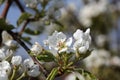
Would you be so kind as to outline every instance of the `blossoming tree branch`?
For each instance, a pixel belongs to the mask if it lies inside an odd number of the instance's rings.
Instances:
[[[71,37],[67,37],[63,32],[54,31],[50,37],[49,35],[47,40],[41,41],[44,43],[45,47],[42,46],[42,45],[35,41],[35,43],[30,48],[26,45],[27,43],[31,44],[27,38],[23,37],[24,32],[34,35],[40,34],[40,31],[36,30],[32,30],[26,27],[30,22],[35,22],[41,20],[44,22],[44,26],[52,23],[56,23],[57,25],[62,26],[62,25],[56,18],[56,16],[52,13],[60,7],[60,5],[55,6],[50,9],[54,9],[53,10],[53,12],[50,12],[48,8],[48,10],[45,9],[47,8],[51,0],[24,0],[24,2],[28,8],[29,8],[35,12],[35,14],[30,13],[26,11],[20,1],[21,0],[0,0],[0,4],[4,4],[4,8],[0,17],[0,34],[1,32],[0,39],[0,45],[1,43],[0,52],[0,80],[56,80],[60,77],[64,75],[66,75],[65,80],[94,80],[98,80],[97,79],[94,75],[87,71],[81,68],[79,64],[76,67],[76,63],[82,60],[87,57],[91,54],[91,50],[90,49],[91,43],[90,28],[86,29],[86,31],[79,29],[76,30]],[[17,28],[11,24],[7,22],[7,15],[11,6],[14,1],[16,4],[21,12],[21,15],[17,21],[17,26],[20,27],[20,31],[17,32],[13,31]],[[25,49],[28,54],[31,57],[23,60],[22,56],[16,54],[16,50],[20,47],[20,45]],[[54,4],[58,4],[61,1],[57,0],[59,1],[54,1],[53,0]],[[41,5],[41,9],[38,8],[38,5]],[[72,75],[72,79],[68,78],[71,77]],[[71,76],[68,74],[72,74]],[[13,15],[15,14],[14,12]]]

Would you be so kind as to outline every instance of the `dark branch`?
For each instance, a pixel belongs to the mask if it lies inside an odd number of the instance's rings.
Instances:
[[[21,12],[25,12],[25,11],[21,4],[19,0],[14,0]]]

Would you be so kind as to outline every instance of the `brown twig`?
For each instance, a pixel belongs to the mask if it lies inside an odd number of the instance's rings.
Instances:
[[[6,19],[8,11],[13,1],[11,0],[7,0],[7,3],[6,1],[5,7],[1,15],[3,19],[4,17]]]
[[[29,22],[29,20],[27,20],[23,25],[23,26],[19,33],[19,36],[21,36],[24,31],[26,27]]]

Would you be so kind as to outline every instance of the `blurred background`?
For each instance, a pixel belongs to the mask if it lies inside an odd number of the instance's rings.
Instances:
[[[83,65],[82,67],[96,75],[99,79],[100,80],[120,80],[120,76],[119,78],[120,72],[120,0],[20,0],[20,2],[25,11],[32,14],[31,18],[40,14],[39,20],[36,16],[36,21],[29,22],[23,35],[22,36],[27,43],[28,46],[30,46],[36,42],[36,41],[43,45],[43,40],[45,40],[51,33],[55,31],[55,30],[64,32],[66,35],[71,36],[77,30],[75,29],[80,29],[85,31],[87,28],[91,28],[91,32],[92,40],[91,49],[93,49],[92,54],[82,62],[79,63]],[[14,2],[10,8],[7,17],[7,22],[15,26],[16,28],[12,31],[17,32],[19,32],[24,24],[25,23],[18,25],[17,22],[21,14],[21,12],[15,2]],[[19,54],[25,57],[29,56],[23,53],[26,53],[23,48],[21,48],[17,50],[17,54]],[[3,4],[0,4],[0,13],[1,15],[5,5],[5,1]],[[43,2],[45,1],[46,3]]]

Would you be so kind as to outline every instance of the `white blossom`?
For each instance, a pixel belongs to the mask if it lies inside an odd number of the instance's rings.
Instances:
[[[10,47],[16,47],[17,45],[16,41],[14,41],[12,37],[7,31],[3,31],[2,34],[2,42],[5,46]]]
[[[32,59],[25,59],[23,65],[24,63],[25,68],[27,69],[27,73],[29,76],[36,77],[40,74],[39,66],[38,65],[34,63]]]
[[[21,64],[22,60],[22,57],[20,56],[13,56],[11,61],[12,65],[13,65],[17,66]]]
[[[11,71],[11,67],[8,61],[4,61],[0,62],[0,71],[3,70],[9,75]]]
[[[78,29],[73,35],[74,39],[76,40],[73,46],[73,48],[75,51],[79,51],[79,53],[84,53],[89,49],[91,42],[90,29],[87,29],[84,33],[82,30]]]
[[[0,59],[1,61],[12,56],[13,55],[13,51],[8,49],[7,50],[3,48],[0,48]]]
[[[71,46],[72,42],[72,38],[67,39],[65,34],[64,33],[55,31],[52,35],[53,36],[49,36],[48,39],[47,41],[46,39],[46,44],[50,45],[49,46],[49,49],[53,51],[59,52],[59,53],[67,51],[70,46]]]
[[[36,55],[39,55],[42,51],[42,46],[37,42],[35,42],[35,43],[30,50]]]
[[[0,80],[8,80],[8,76],[6,72],[7,71],[1,70],[0,71]]]
[[[27,72],[28,75],[34,77],[36,77],[40,74],[39,67],[37,64],[34,64],[32,67],[31,66]]]
[[[25,59],[23,63],[23,65],[27,68],[32,67],[30,66],[34,65],[34,63],[32,59]]]

